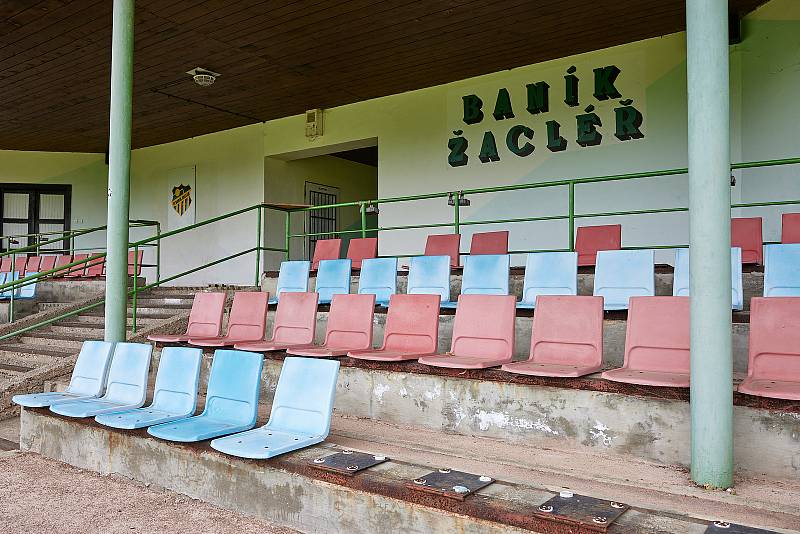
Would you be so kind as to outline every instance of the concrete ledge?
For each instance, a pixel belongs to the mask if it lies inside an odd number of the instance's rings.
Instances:
[[[117,473],[142,482],[156,485],[233,510],[262,518],[307,532],[394,533],[401,531],[411,533],[447,532],[494,533],[533,531],[552,533],[564,532],[579,533],[599,531],[556,523],[537,512],[537,506],[552,497],[552,492],[527,485],[498,481],[462,502],[447,499],[406,488],[403,483],[432,471],[431,466],[391,461],[351,477],[316,470],[308,465],[313,458],[336,452],[337,448],[326,444],[265,461],[244,460],[224,455],[211,449],[206,442],[186,445],[169,443],[150,437],[143,431],[120,431],[102,427],[92,421],[62,418],[47,411],[26,409],[22,412],[20,444],[22,449],[38,453],[82,468],[104,473]],[[700,534],[705,530],[706,522],[648,510],[628,510],[611,529],[618,532],[683,532]]]

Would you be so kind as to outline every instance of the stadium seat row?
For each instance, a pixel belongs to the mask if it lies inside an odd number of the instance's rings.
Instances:
[[[201,348],[167,347],[162,350],[151,404],[145,407],[152,346],[147,344],[88,341],[83,344],[68,387],[64,392],[18,395],[12,399],[16,404],[28,407],[49,407],[52,412],[69,417],[94,417],[98,423],[114,428],[127,429],[147,428],[150,435],[170,441],[191,442],[212,439],[211,446],[219,451],[246,458],[268,458],[324,441],[329,432],[339,366],[339,361],[285,358],[273,400],[269,422],[255,430],[263,364],[263,355],[233,350],[219,350],[215,352],[208,381],[204,408],[201,414],[196,415],[202,354]]]
[[[585,226],[576,228],[575,250],[578,254],[578,266],[595,266],[597,252],[603,250],[621,250],[621,224],[613,225]],[[741,248],[741,263],[746,264],[762,264],[763,256],[762,248],[763,242],[761,217],[731,218],[731,246]],[[508,254],[509,231],[504,231],[473,233],[469,255],[488,255]],[[429,256],[445,255],[449,257],[451,267],[456,268],[460,266],[460,234],[435,234],[427,237],[424,255]],[[350,240],[346,257],[352,261],[352,267],[355,271],[361,268],[363,260],[377,257],[377,238],[359,238]],[[326,239],[316,241],[311,267],[312,272],[318,269],[320,261],[340,259],[342,239]],[[782,229],[781,244],[800,243],[800,213],[784,213],[782,217]]]
[[[373,350],[374,294],[338,294],[333,297],[323,344],[314,345],[317,317],[317,293],[286,292],[277,305],[271,338],[266,339],[267,294],[259,292],[235,293],[226,334],[222,335],[223,293],[197,293],[185,335],[174,336],[152,335],[148,339],[159,342],[182,342],[209,347],[233,346],[239,350],[259,352],[284,351],[292,355],[310,357],[348,357],[380,361],[418,360],[425,365],[463,369],[481,369],[500,366],[507,372],[540,376],[577,377],[600,371],[603,365],[603,298],[599,296],[538,295],[536,304],[529,357],[525,362],[513,362],[515,327],[515,297],[506,295],[461,295],[458,300],[449,352],[437,354],[439,335],[439,294],[393,294],[389,305],[382,347]],[[615,381],[658,386],[689,387],[689,299],[685,297],[634,297],[630,299],[623,368],[603,372],[603,378]],[[752,302],[748,377],[739,390],[753,395],[800,400],[800,297],[757,297]],[[195,338],[202,331],[207,337]]]
[[[71,263],[86,260],[96,253],[80,253],[72,255],[36,255],[28,256],[22,255],[16,258],[13,272],[29,276],[36,273],[60,268]],[[97,277],[105,275],[105,257],[81,265],[65,268],[63,273],[57,273],[53,276],[69,278],[82,277],[88,278]],[[11,264],[12,258],[7,256],[0,261],[0,273],[7,273],[12,272]],[[128,255],[128,274],[134,276],[134,251],[130,251]],[[136,274],[140,276],[143,260],[143,251],[139,250],[136,260]]]
[[[593,295],[604,297],[605,310],[627,309],[630,296],[653,296],[655,292],[654,269],[654,252],[650,250],[597,251]],[[575,252],[545,252],[527,254],[522,298],[517,308],[534,308],[537,295],[576,295],[579,254]],[[800,244],[765,245],[764,296],[800,296]],[[460,294],[509,294],[510,259],[508,255],[466,256]],[[442,308],[455,308],[456,303],[451,300],[449,256],[419,256],[411,258],[407,286],[407,294],[439,294]],[[361,264],[358,294],[375,294],[377,305],[388,306],[391,295],[397,293],[397,258],[365,258]],[[319,295],[319,304],[329,304],[335,294],[350,293],[351,270],[350,259],[342,260],[321,260],[317,273],[315,290]],[[309,288],[310,261],[288,261],[281,264],[275,297],[269,303],[277,303],[284,292],[306,292]],[[731,251],[731,276],[732,310],[742,310],[744,302],[742,276],[741,248],[733,247]],[[677,249],[673,282],[673,296],[689,296],[689,249]]]

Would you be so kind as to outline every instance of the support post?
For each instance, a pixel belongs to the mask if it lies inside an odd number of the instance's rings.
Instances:
[[[569,237],[569,250],[574,252],[575,248],[575,231],[574,224],[575,220],[574,205],[574,193],[575,183],[572,181],[570,181],[568,187],[569,200],[568,198],[569,205],[568,208],[569,210],[568,215]]]
[[[260,205],[257,210],[257,240],[256,247],[255,270],[255,286],[260,286],[260,262],[262,251],[262,208]]]
[[[113,10],[109,153],[106,290],[105,295],[105,323],[104,340],[109,341],[122,341],[126,340],[128,265],[130,152],[131,144],[133,54],[134,42],[134,0],[114,0]]]
[[[361,232],[361,237],[366,239],[366,228],[367,224],[366,213],[366,205],[363,201],[360,205]]]
[[[731,295],[730,234],[730,149],[729,96],[728,1],[686,0],[687,36],[688,134],[690,240],[691,350],[691,476],[695,483],[721,488],[731,487],[733,479]]]

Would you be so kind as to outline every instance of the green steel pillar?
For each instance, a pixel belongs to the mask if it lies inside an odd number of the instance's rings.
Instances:
[[[113,11],[109,154],[107,234],[106,296],[105,310],[105,341],[124,341],[126,337],[128,268],[130,152],[131,142],[134,27],[134,0],[114,0]]]
[[[688,142],[690,217],[691,373],[691,477],[696,483],[721,488],[731,487],[733,480],[733,429],[731,319],[730,208],[729,52],[728,47],[728,2],[720,0],[686,0],[687,30]]]

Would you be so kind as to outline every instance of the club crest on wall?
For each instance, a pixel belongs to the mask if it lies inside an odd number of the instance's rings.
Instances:
[[[191,186],[181,184],[172,188],[172,197],[171,204],[176,213],[180,216],[183,216],[191,206],[192,200],[191,196],[192,190]]]

